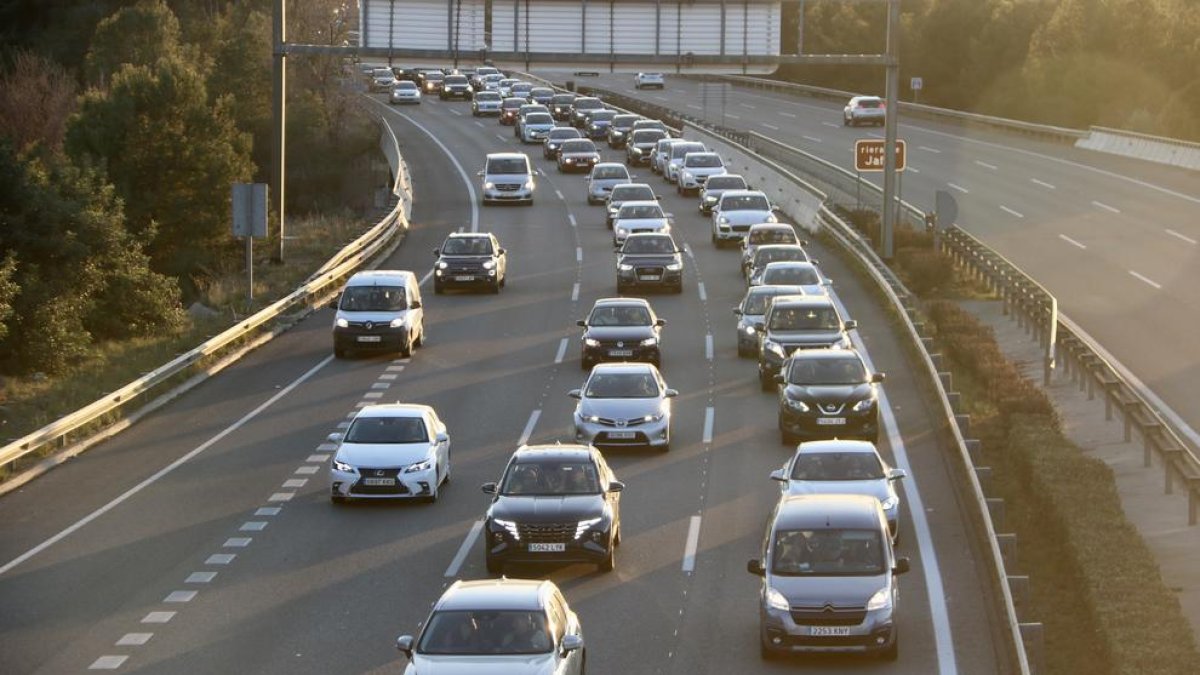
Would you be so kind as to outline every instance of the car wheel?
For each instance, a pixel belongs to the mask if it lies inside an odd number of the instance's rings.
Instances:
[[[498,575],[503,573],[503,564],[500,562],[495,560],[490,556],[485,556],[485,566],[488,573],[494,575]]]
[[[620,546],[622,542],[622,530],[618,521],[618,523],[614,537],[613,542],[616,546]]]
[[[424,330],[423,323],[422,321],[421,329],[414,342],[414,347],[423,347],[425,343],[424,342]]]
[[[339,347],[335,347],[334,352],[335,358],[340,359],[344,359],[347,355],[346,350]]]
[[[347,503],[346,497],[339,495],[331,495],[330,499],[332,504],[337,505],[343,505]]]
[[[774,383],[771,379],[767,378],[760,370],[759,378],[760,382],[760,387],[762,391],[767,392],[771,391]]]
[[[506,274],[500,278],[500,285],[502,288],[506,288],[507,284],[507,278]]]
[[[412,352],[412,342],[410,337],[406,337],[405,342],[401,345],[399,353],[401,357],[407,358],[411,356]]]
[[[607,556],[598,566],[599,570],[602,572],[612,572],[615,567],[615,545],[610,540]]]
[[[684,192],[682,187],[681,186],[677,184],[676,187],[677,195],[682,196],[683,196]]]

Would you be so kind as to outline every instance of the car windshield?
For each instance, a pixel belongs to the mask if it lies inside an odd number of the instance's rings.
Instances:
[[[526,115],[525,121],[526,125],[553,125],[553,119],[550,114],[538,112],[539,113],[530,113]]]
[[[574,95],[566,94],[560,94],[555,96],[550,100],[556,105],[560,105],[569,104],[575,99]]]
[[[523,93],[528,94],[532,89],[532,85],[527,84],[523,83],[518,83],[512,85],[511,89],[514,94],[519,93]]]
[[[626,239],[621,250],[624,254],[674,254],[676,250],[675,244],[670,237],[660,236],[637,236]]]
[[[666,136],[665,132],[657,129],[639,129],[632,135],[632,143],[639,144],[655,143]]]
[[[820,285],[819,275],[813,267],[807,266],[770,266],[763,272],[762,283],[772,285]]]
[[[534,461],[526,461],[513,464],[503,479],[500,493],[507,496],[546,496],[599,494],[601,490],[596,465],[590,461],[538,459]]]
[[[468,81],[466,77],[459,75],[454,76],[449,76],[445,78],[445,83],[448,85],[467,85]]]
[[[705,154],[685,158],[685,166],[692,168],[710,168],[723,166],[720,158],[716,155],[712,155]]]
[[[474,97],[476,101],[482,101],[493,102],[501,100],[499,94],[495,92],[485,91],[476,93]]]
[[[422,654],[463,655],[535,654],[551,652],[553,644],[544,612],[536,610],[444,610],[433,613],[421,637],[417,652]]]
[[[382,312],[399,311],[407,309],[407,302],[404,288],[399,286],[351,286],[344,289],[339,302],[339,309],[346,311],[371,312]]]
[[[769,320],[769,329],[779,331],[801,331],[812,330],[825,331],[838,330],[841,326],[836,310],[831,307],[775,307]]]
[[[580,140],[576,141],[570,141],[563,144],[562,149],[563,153],[582,152],[595,152],[596,150],[595,145],[589,140]]]
[[[626,204],[621,207],[618,213],[618,217],[624,219],[632,219],[663,218],[663,213],[661,207],[657,205],[644,205],[636,204],[632,205]]]
[[[419,417],[387,417],[357,417],[347,431],[344,440],[348,443],[379,444],[427,443],[429,439],[424,421]]]
[[[748,243],[752,245],[775,244],[794,244],[798,242],[795,232],[790,228],[765,228],[750,232]]]
[[[594,308],[587,323],[590,326],[651,326],[651,313],[646,307],[638,305],[627,305],[625,306],[603,306]]]
[[[446,240],[441,250],[442,255],[486,256],[494,253],[490,237],[453,237]]]
[[[574,107],[578,110],[590,110],[604,107],[602,103],[599,99],[592,99],[584,98],[575,100]]]
[[[553,97],[553,91],[552,89],[541,87],[543,88],[535,88],[531,90],[531,95],[536,96],[544,96]]]
[[[611,194],[611,198],[612,202],[629,201],[654,200],[654,195],[652,189],[645,186],[629,187],[627,188],[619,186],[614,188]]]
[[[592,179],[629,179],[629,174],[622,164],[615,166],[600,166],[593,170]]]
[[[489,159],[487,167],[486,174],[500,175],[509,174],[529,174],[529,169],[528,164],[525,158],[517,157],[511,158],[501,158]]]
[[[549,132],[549,138],[559,140],[574,138],[579,138],[580,134],[578,130],[573,128],[555,128]]]
[[[395,88],[398,90],[416,90],[417,88],[416,84],[410,81],[403,81],[398,83]]]
[[[856,358],[823,359],[802,359],[793,363],[789,375],[789,383],[793,384],[814,385],[842,385],[861,384],[867,381],[866,371],[862,363]]]
[[[771,553],[771,573],[780,576],[873,576],[882,574],[885,570],[885,557],[879,533],[871,530],[851,529],[821,529],[817,530],[776,530]]]
[[[788,289],[784,290],[772,288],[768,288],[757,292],[749,292],[743,303],[742,309],[743,315],[764,315],[768,308],[771,300],[776,296],[785,294],[794,295],[799,293],[792,289]]]
[[[600,110],[593,113],[589,116],[593,122],[600,121],[612,121],[616,115],[616,111]]]
[[[793,464],[790,476],[792,480],[825,481],[880,480],[884,478],[883,467],[877,455],[872,452],[805,452],[797,456]]]
[[[659,388],[654,376],[649,373],[596,373],[589,379],[585,392],[586,397],[594,399],[623,398],[655,398],[659,396]]]
[[[797,246],[788,246],[784,247],[765,247],[755,251],[754,266],[759,269],[772,262],[788,262],[793,261],[804,262],[808,262],[808,258],[806,252],[801,248]]]
[[[740,177],[722,177],[714,176],[707,181],[706,186],[706,190],[723,189],[745,189],[746,185],[745,181]]]
[[[704,148],[702,144],[680,143],[671,145],[671,155],[672,159],[682,159],[689,153],[703,152]]]
[[[445,79],[445,74],[438,72],[427,72],[424,76],[426,80],[433,81],[441,81]]]
[[[613,119],[613,127],[626,128],[631,127],[633,123],[640,119],[638,115],[615,115]]]
[[[752,210],[769,211],[769,204],[765,196],[759,195],[736,195],[734,196],[725,196],[722,200],[720,207],[722,211],[741,210]]]

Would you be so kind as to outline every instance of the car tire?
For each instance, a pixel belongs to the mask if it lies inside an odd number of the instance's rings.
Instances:
[[[424,347],[425,342],[424,341],[425,336],[423,322],[422,323],[421,328],[414,342],[414,346],[419,348]]]
[[[506,274],[500,278],[500,287],[505,288],[507,287],[507,278]]]
[[[711,242],[715,247],[720,248],[720,244],[715,232],[710,232]]]
[[[678,196],[683,196],[684,194],[683,188],[679,185],[677,183],[676,187],[676,191]]]
[[[772,391],[772,386],[774,383],[772,380],[768,379],[764,376],[760,369],[759,377],[760,387],[762,391],[767,392]]]
[[[675,294],[682,294],[683,290],[683,286],[682,282],[680,282],[674,286],[672,292]]]
[[[612,572],[615,568],[615,545],[610,540],[610,543],[607,556],[598,566],[599,571],[607,573]]]
[[[615,546],[620,546],[622,542],[622,530],[619,523],[618,524],[614,535],[613,542]]]
[[[849,126],[849,122],[847,117],[843,116],[842,123],[843,121],[843,127]]]
[[[402,344],[400,348],[399,353],[402,358],[406,358],[411,357],[413,349],[411,339],[406,336],[406,340],[404,344]]]
[[[502,563],[495,560],[490,556],[485,555],[485,567],[487,572],[492,575],[500,575],[504,572],[504,567]]]
[[[341,506],[347,504],[347,498],[343,496],[339,495],[331,495],[330,500],[333,505],[337,506]]]

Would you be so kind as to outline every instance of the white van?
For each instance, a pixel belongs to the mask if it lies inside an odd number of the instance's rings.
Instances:
[[[423,344],[424,336],[423,312],[417,276],[411,271],[377,270],[356,273],[347,282],[334,303],[336,310],[332,331],[335,357],[342,358],[355,351],[397,351],[403,356],[409,356],[414,348]]]
[[[535,185],[532,166],[528,156],[523,153],[492,153],[487,155],[484,169],[476,174],[482,177],[482,188],[481,197],[483,204],[502,201],[517,201],[532,205]]]

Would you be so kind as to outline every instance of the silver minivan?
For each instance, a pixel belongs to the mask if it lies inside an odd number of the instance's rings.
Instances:
[[[535,186],[532,166],[528,156],[524,153],[508,152],[506,153],[491,153],[486,156],[485,167],[476,174],[482,178],[481,199],[484,205],[496,202],[520,202],[532,205]]]
[[[414,272],[393,270],[375,270],[356,273],[347,282],[333,304],[336,309],[332,330],[335,356],[341,358],[358,351],[397,351],[403,356],[409,356],[414,348],[423,344],[424,336],[423,312],[418,281]]]

